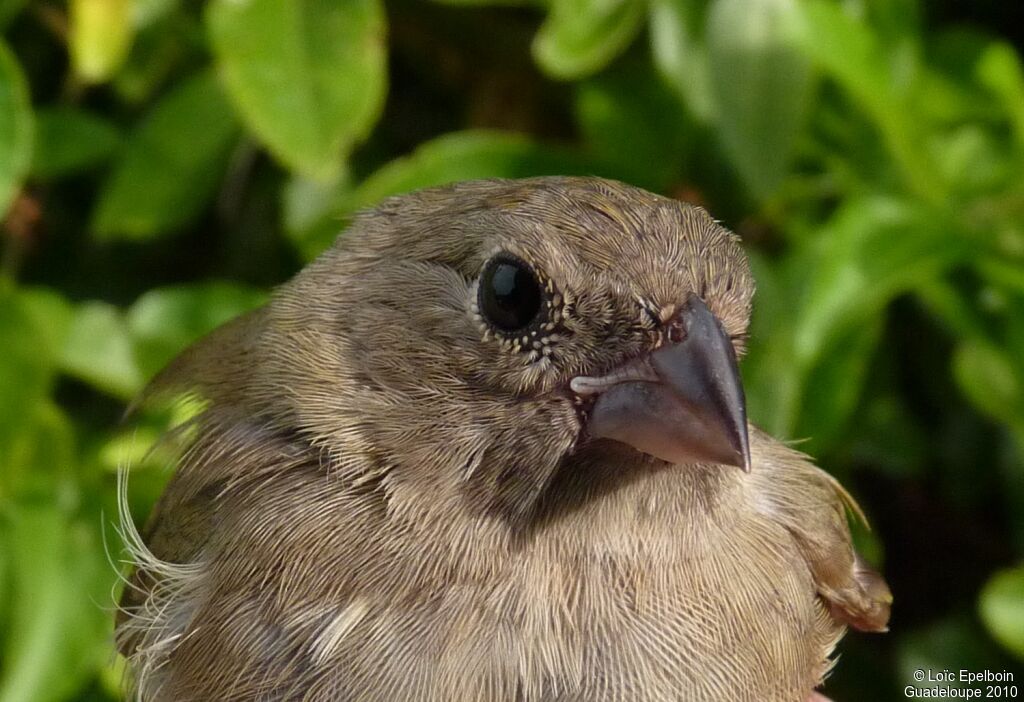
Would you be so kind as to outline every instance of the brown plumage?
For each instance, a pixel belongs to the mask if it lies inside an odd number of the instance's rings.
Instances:
[[[845,624],[884,631],[891,599],[883,581],[852,550],[845,511],[853,503],[836,481],[785,445],[746,425],[732,351],[741,352],[754,286],[737,238],[697,208],[603,179],[542,178],[465,183],[394,198],[359,217],[335,246],[279,290],[267,306],[220,329],[181,356],[155,381],[153,393],[189,390],[206,400],[206,410],[177,436],[187,447],[142,539],[127,529],[137,568],[125,595],[117,634],[142,700],[545,701],[803,702],[821,681]]]

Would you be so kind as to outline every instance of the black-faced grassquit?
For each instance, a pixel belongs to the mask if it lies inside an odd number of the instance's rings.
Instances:
[[[176,434],[185,450],[142,538],[128,529],[136,570],[123,598],[117,637],[142,700],[338,700],[348,702],[806,702],[831,667],[830,655],[846,627],[884,631],[891,599],[884,581],[853,552],[845,513],[854,503],[839,484],[800,454],[747,423],[737,357],[742,354],[755,284],[737,238],[700,208],[593,177],[468,182],[396,197],[359,216],[332,248],[277,291],[270,304],[219,329],[178,358],[154,383],[151,395],[184,391],[201,397],[206,409]]]

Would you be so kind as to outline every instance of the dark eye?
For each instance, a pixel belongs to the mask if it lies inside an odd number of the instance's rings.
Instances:
[[[535,275],[525,262],[506,254],[501,254],[490,260],[485,266],[480,278],[479,291],[479,308],[481,313],[490,324],[503,331],[514,331],[527,326],[534,320],[541,308],[542,300],[540,285]]]

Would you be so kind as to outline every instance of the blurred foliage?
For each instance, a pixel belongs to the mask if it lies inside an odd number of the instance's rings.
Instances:
[[[745,238],[760,287],[744,374],[753,418],[779,437],[798,440],[860,497],[876,529],[856,535],[863,550],[882,563],[897,598],[889,636],[850,636],[828,689],[838,700],[899,699],[915,667],[1021,670],[1024,648],[1024,83],[1021,25],[1011,3],[908,0],[415,0],[327,0],[288,3],[272,0],[0,0],[0,608],[0,702],[117,699],[120,669],[110,647],[117,540],[112,528],[117,465],[132,461],[130,506],[141,521],[168,475],[145,451],[167,420],[148,416],[130,430],[119,419],[146,380],[189,342],[248,308],[332,242],[352,212],[392,193],[466,178],[585,172],[613,177],[704,205]]]

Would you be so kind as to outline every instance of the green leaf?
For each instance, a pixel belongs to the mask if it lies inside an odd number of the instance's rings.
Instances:
[[[39,499],[56,504],[69,505],[81,499],[80,473],[75,454],[75,441],[74,428],[70,420],[51,398],[46,398],[34,405],[22,408],[29,418],[28,429],[20,435],[15,460],[5,466],[7,480],[15,500]]]
[[[29,169],[33,145],[33,118],[27,85],[17,60],[4,43],[0,40],[0,220],[2,220]]]
[[[970,254],[970,246],[950,224],[951,216],[920,204],[882,197],[850,199],[812,239],[804,239],[779,268],[772,298],[785,314],[775,312],[771,329],[759,323],[752,331],[748,383],[751,396],[756,398],[751,413],[775,435],[793,439],[797,428],[816,421],[807,410],[826,402],[827,398],[806,399],[815,374],[824,373],[842,386],[842,413],[831,416],[825,427],[832,431],[848,412],[858,393],[867,356],[873,347],[864,336],[874,338],[878,332],[875,327],[889,302],[899,295],[934,281]]]
[[[52,365],[57,362],[73,318],[73,311],[70,303],[56,291],[43,287],[34,288],[22,287],[16,291],[17,304],[33,326],[32,337],[38,345],[33,352],[34,356]]]
[[[93,167],[105,161],[115,152],[121,141],[121,135],[115,127],[97,115],[71,107],[57,107],[41,110],[37,114],[37,126],[36,147],[33,157],[31,171],[34,176],[45,179],[55,178]]]
[[[3,665],[0,675],[0,700],[31,700],[35,702],[59,702],[68,698],[101,668],[108,655],[106,642],[110,634],[111,621],[109,603],[113,576],[106,563],[99,536],[94,527],[71,521],[52,504],[40,505],[6,505],[0,513],[0,530],[9,549],[11,576],[11,605],[9,622],[2,641]]]
[[[646,62],[623,62],[619,65],[580,84],[576,92],[575,109],[577,120],[589,152],[602,162],[615,165],[622,180],[656,191],[663,191],[679,177],[685,158],[692,127],[679,100],[652,72]]]
[[[537,34],[533,44],[533,54],[539,66],[552,77],[564,80],[578,79],[594,73],[605,67],[631,43],[641,28],[646,7],[642,0],[553,0],[549,14]]]
[[[42,290],[8,290],[0,290],[0,365],[0,506],[7,497],[25,492],[54,495],[52,475],[70,466],[72,437],[69,423],[47,397],[50,390],[71,315],[69,305],[56,294]]]
[[[481,131],[458,132],[439,137],[422,145],[411,155],[391,162],[368,177],[357,189],[347,204],[351,209],[373,205],[388,196],[459,181],[483,178],[518,178],[541,175],[584,174],[595,171],[595,165],[577,152],[568,148],[541,144],[525,136],[507,132]]]
[[[120,71],[114,76],[111,86],[121,101],[132,107],[140,108],[152,102],[167,85],[192,67],[207,63],[209,51],[202,30],[201,19],[185,12],[170,12],[167,16],[159,18],[150,26],[143,28],[134,39],[130,56]],[[146,14],[149,8],[136,6],[140,27],[151,18]],[[159,14],[162,9],[154,6],[153,10]]]
[[[1024,660],[1024,565],[996,572],[984,587],[979,598],[979,611],[982,621],[996,640],[1019,658]]]
[[[0,465],[5,466],[1,473],[10,471],[21,440],[29,430],[32,420],[32,409],[47,395],[54,370],[54,351],[51,340],[20,293],[0,288],[0,348],[4,349],[0,357],[0,457]]]
[[[473,7],[496,6],[512,7],[529,6],[545,6],[545,0],[432,0],[438,4],[459,7]]]
[[[345,153],[368,134],[381,112],[386,89],[385,17],[379,0],[297,0],[288,3],[277,0],[213,0],[205,18],[219,70],[230,97],[248,128],[288,167],[314,178],[327,178],[341,167]]]
[[[1024,149],[1024,69],[1021,64],[1021,60],[1013,46],[1005,43],[996,43],[986,49],[978,63],[976,70],[979,81],[999,98],[1011,121],[1018,147]]]
[[[293,235],[298,234],[316,225],[323,219],[330,216],[334,209],[339,193],[348,192],[351,188],[351,175],[347,168],[343,168],[336,176],[328,181],[313,180],[299,175],[293,176],[282,189],[281,198],[283,224],[287,233]]]
[[[994,43],[992,37],[979,28],[954,25],[947,29],[926,34],[921,46],[915,47],[914,61],[905,60],[901,71],[903,75],[901,81],[911,89],[908,98],[916,109],[938,126],[991,125],[1001,116],[999,99],[991,90],[987,90],[980,70],[985,56]],[[933,138],[941,139],[941,132]],[[927,64],[922,60],[927,56]]]
[[[264,291],[236,284],[215,282],[151,290],[138,299],[127,312],[127,328],[135,348],[135,354],[143,376],[149,378],[190,344],[227,321],[264,303],[268,297]]]
[[[715,118],[717,112],[711,88],[708,57],[703,34],[706,19],[705,0],[651,0],[649,22],[651,38],[651,48],[656,66],[669,85],[678,93],[698,119],[708,123]]]
[[[872,28],[883,41],[891,47],[896,48],[901,44],[907,42],[917,42],[920,33],[921,11],[919,0],[862,0]]]
[[[360,209],[374,205],[386,197],[427,187],[480,178],[517,178],[542,175],[603,173],[605,169],[572,149],[538,143],[525,136],[507,132],[479,130],[453,133],[439,137],[422,145],[410,155],[390,162],[372,174],[354,190],[343,190],[337,194],[335,208],[316,225],[291,235],[306,257],[312,258],[330,245],[344,226],[345,218]]]
[[[93,230],[103,238],[147,239],[186,224],[204,208],[214,193],[224,171],[229,150],[236,137],[237,129],[230,107],[223,97],[212,74],[204,72],[186,81],[158,103],[130,136],[120,160],[102,190],[93,217]]]
[[[961,343],[956,349],[953,358],[953,371],[959,387],[975,406],[998,421],[1004,422],[1024,434],[1024,377],[1004,350],[978,337]]]
[[[854,18],[840,5],[822,0],[809,0],[798,5],[802,11],[794,16],[794,35],[797,45],[822,69],[845,89],[872,120],[914,192],[934,203],[942,202],[947,187],[937,176],[938,172],[925,147],[924,133],[925,124],[913,99],[913,75],[909,78],[890,63],[891,54],[887,53],[865,23]]]
[[[954,190],[956,197],[963,199],[1003,189],[1007,182],[1016,177],[1018,167],[1008,159],[1004,143],[997,142],[990,131],[974,123],[948,131],[934,141],[932,150],[935,163],[944,179]]]
[[[90,83],[98,83],[107,80],[120,68],[127,56],[134,33],[134,23],[132,19],[132,0],[71,0],[69,11],[69,48],[73,70],[77,76]]]
[[[747,355],[742,364],[742,374],[748,402],[748,413],[752,421],[777,436],[793,438],[799,412],[803,378],[811,371],[793,362],[793,330],[801,303],[800,286],[804,281],[805,275],[794,255],[787,259],[770,260],[755,250],[748,254],[757,289],[749,332]]]
[[[137,27],[141,29],[146,28],[169,16],[181,6],[181,0],[132,0],[132,14]]]
[[[977,258],[974,263],[980,275],[990,283],[1005,289],[1020,297],[1024,297],[1024,261],[1007,258],[1002,258],[990,255],[982,255]]]
[[[141,390],[143,378],[134,358],[130,339],[122,314],[114,307],[101,302],[83,303],[76,312],[65,345],[61,362],[62,370],[101,390],[123,399],[131,399]]]
[[[870,362],[881,338],[884,324],[881,316],[875,316],[861,324],[844,329],[841,336],[822,354],[820,360],[811,368],[803,382],[804,391],[800,415],[795,432],[796,436],[809,439],[809,443],[801,448],[813,455],[819,455],[840,438],[843,428],[855,409],[860,398]]]
[[[951,228],[949,214],[914,203],[883,197],[848,200],[810,245],[814,250],[805,270],[807,285],[803,293],[805,301],[794,338],[796,359],[803,365],[816,359],[842,328],[859,324],[876,313],[895,296],[942,275],[952,266],[964,260],[970,252],[968,243],[957,230]]]
[[[775,192],[787,172],[796,138],[806,120],[813,86],[809,61],[794,45],[794,28],[799,9],[797,0],[715,0],[709,11],[707,30],[708,61],[710,68],[710,86],[717,108],[717,129],[724,148],[752,194],[763,200]]]
[[[10,589],[9,582],[12,578],[10,574],[11,569],[10,556],[11,547],[7,542],[7,534],[5,530],[0,527],[0,631],[8,631],[10,626],[8,622],[8,607],[10,598],[8,594]],[[2,666],[0,666],[0,675],[2,675]]]
[[[948,269],[965,259],[970,250],[966,242],[950,229],[948,217],[941,212],[907,202],[879,197],[861,200],[849,200],[795,261],[792,275],[802,275],[805,284],[795,287],[800,302],[795,305],[791,363],[800,375],[799,387],[810,391],[812,372],[833,353],[843,355],[842,346],[852,346],[851,353],[858,351],[850,334],[878,335],[872,328],[890,301],[899,295],[942,276]],[[791,418],[809,415],[816,403],[812,403]],[[849,373],[862,378],[866,367],[855,373],[851,367]],[[862,354],[873,348],[873,344],[861,349]]]
[[[964,337],[985,336],[985,324],[980,311],[970,304],[963,294],[949,281],[942,279],[937,279],[918,287],[916,291],[917,300],[931,315],[935,320],[942,324],[947,332],[954,336]]]

